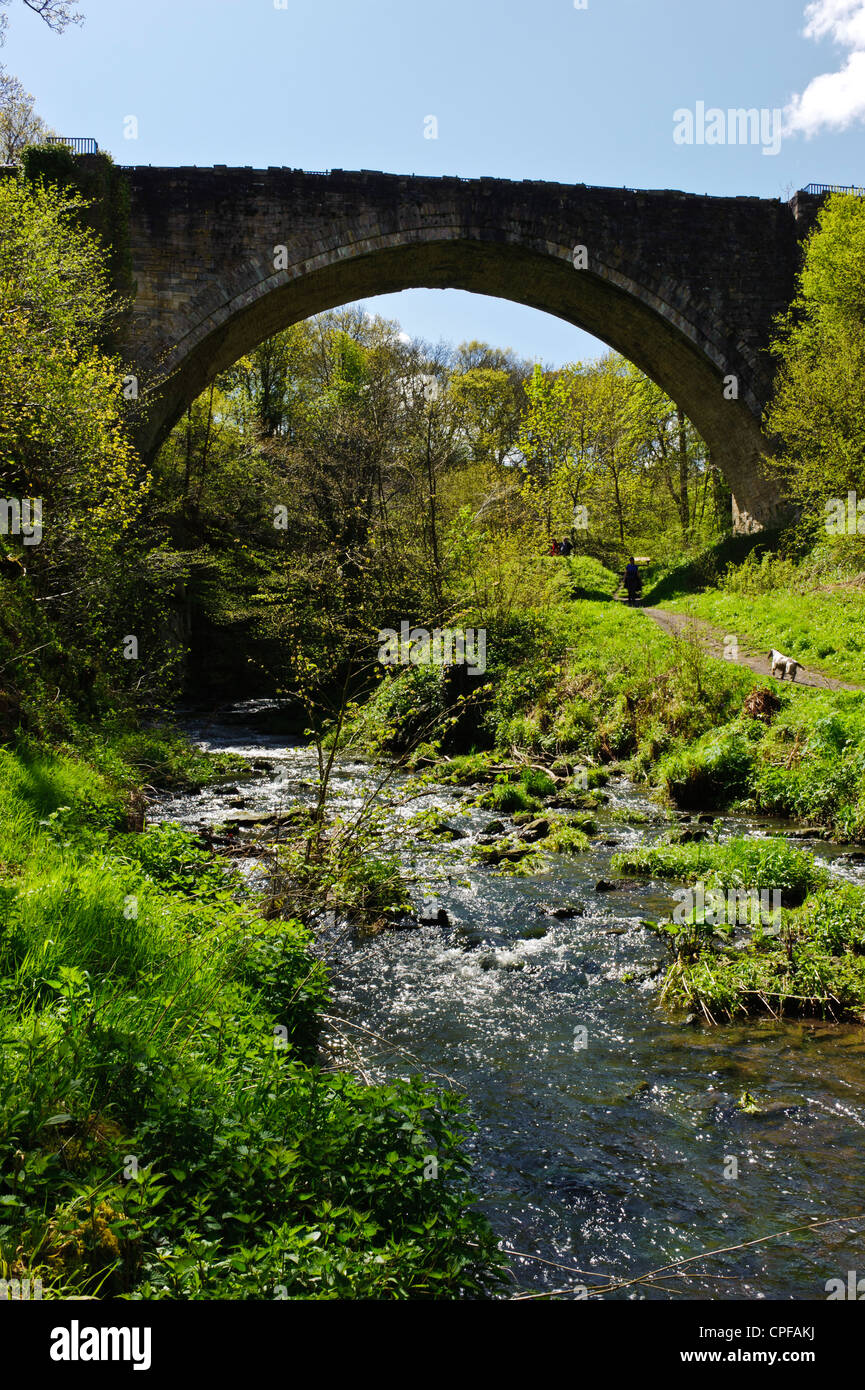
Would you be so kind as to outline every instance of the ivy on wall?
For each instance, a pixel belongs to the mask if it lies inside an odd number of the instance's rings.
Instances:
[[[76,155],[64,146],[30,146],[22,155],[23,176],[32,181],[42,181],[72,189],[80,193],[86,204],[80,214],[80,224],[96,233],[106,248],[108,273],[117,299],[117,310],[103,346],[110,351],[116,348],[123,322],[138,289],[133,273],[129,226],[130,192],[124,173],[105,152],[89,155]]]

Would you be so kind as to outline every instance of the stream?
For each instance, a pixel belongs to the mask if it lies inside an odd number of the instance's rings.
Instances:
[[[357,1050],[340,1058],[378,1082],[417,1073],[466,1093],[476,1130],[469,1144],[481,1207],[509,1251],[513,1290],[539,1293],[632,1278],[711,1249],[735,1246],[807,1223],[864,1212],[865,1028],[810,1020],[695,1027],[658,1007],[664,943],[640,921],[671,914],[674,885],[636,880],[625,888],[597,891],[599,880],[613,880],[612,854],[659,838],[670,818],[623,777],[612,777],[596,817],[600,830],[585,853],[559,856],[541,873],[508,877],[469,862],[475,838],[500,814],[468,806],[478,788],[440,787],[413,798],[398,775],[386,787],[388,827],[424,924],[359,942],[326,927],[320,935],[332,972],[332,1011]],[[607,1298],[826,1299],[825,1281],[865,1269],[862,1237],[838,1222],[812,1232],[703,1258],[637,1288],[619,1289]],[[161,795],[150,808],[149,821],[177,820],[192,829],[271,812],[314,799],[315,750],[259,726],[273,711],[261,700],[185,721],[186,732],[206,749],[232,751],[271,766],[258,780],[192,794]],[[336,764],[332,793],[341,812],[357,807],[380,771],[348,756]],[[865,883],[865,866],[841,847],[799,836],[797,840],[841,877]],[[434,806],[461,837],[445,843],[412,837],[406,819]],[[730,815],[715,820],[722,834],[793,833],[781,822]],[[737,1102],[746,1089],[759,1101],[760,1113],[744,1113]],[[336,1036],[324,1044],[340,1055]]]

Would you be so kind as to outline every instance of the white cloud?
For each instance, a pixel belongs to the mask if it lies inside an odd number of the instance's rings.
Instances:
[[[816,41],[828,37],[849,50],[846,60],[837,71],[823,74],[812,80],[803,93],[794,96],[785,113],[785,132],[813,136],[824,128],[843,130],[865,118],[865,0],[810,0],[805,11],[805,36]]]
[[[865,3],[861,0],[810,0],[805,11],[806,24],[805,37],[819,39],[829,35],[839,43],[856,49],[865,48]]]

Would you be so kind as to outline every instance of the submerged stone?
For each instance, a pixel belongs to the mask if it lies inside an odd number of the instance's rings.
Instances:
[[[429,899],[424,901],[418,913],[417,920],[421,925],[436,925],[447,926],[451,925],[451,918],[446,910],[436,899]]]

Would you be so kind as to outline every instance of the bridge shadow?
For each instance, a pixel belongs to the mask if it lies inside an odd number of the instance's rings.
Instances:
[[[618,562],[618,556],[611,550],[600,547],[577,552],[563,561],[568,567],[567,579],[569,597],[573,601],[612,602],[619,587],[621,567]]]
[[[739,565],[752,553],[757,555],[776,550],[781,533],[781,528],[745,535],[728,535],[711,547],[673,567],[662,571],[652,580],[649,566],[650,585],[644,580],[642,605],[652,606],[686,593],[690,593],[714,586],[730,564]]]
[[[613,602],[615,596],[609,592],[584,586],[578,583],[573,583],[570,588],[569,595],[572,600],[576,601]]]

